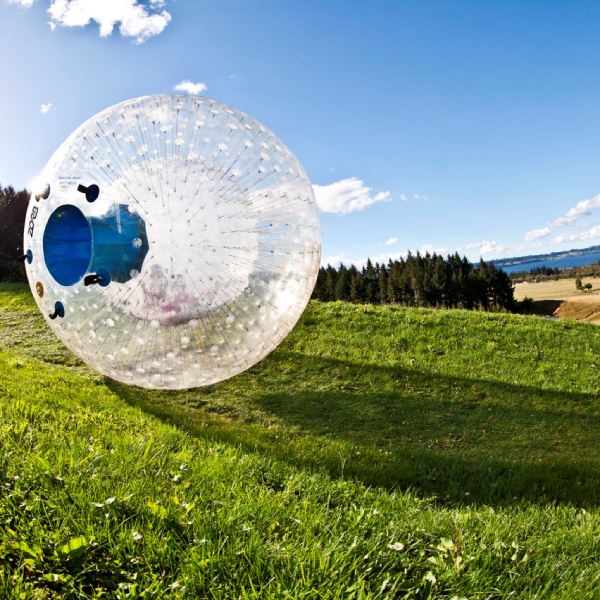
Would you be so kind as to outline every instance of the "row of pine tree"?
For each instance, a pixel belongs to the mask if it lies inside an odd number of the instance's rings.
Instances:
[[[445,257],[435,254],[409,254],[405,259],[391,260],[385,265],[368,261],[360,271],[354,264],[348,267],[342,264],[337,269],[329,265],[320,269],[316,286],[312,298],[326,302],[339,300],[358,303],[389,304],[423,307],[438,307],[512,311],[515,305],[512,282],[506,273],[489,262],[480,261],[478,265],[474,265],[465,257],[460,257],[458,253]]]
[[[0,281],[14,282],[19,281],[23,282],[27,280],[22,262],[19,261],[19,256],[23,254],[23,234],[26,214],[30,193],[26,190],[17,191],[11,186],[4,187],[0,186]]]
[[[440,255],[409,254],[406,259],[390,260],[387,265],[369,262],[360,270],[355,266],[334,268],[329,265],[320,269],[313,298],[323,301],[339,300],[360,303],[397,304],[409,306],[438,306],[442,307],[479,308],[486,310],[512,310],[514,306],[513,285],[507,274],[490,263],[482,261],[476,266],[457,253],[444,258]],[[26,281],[24,269],[18,258],[23,252],[22,241],[25,216],[30,193],[26,190],[16,191],[13,187],[0,187],[0,281]]]

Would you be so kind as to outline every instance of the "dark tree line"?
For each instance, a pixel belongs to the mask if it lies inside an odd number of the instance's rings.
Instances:
[[[19,281],[23,282],[27,281],[23,265],[19,260],[19,256],[23,254],[23,236],[26,214],[30,193],[26,190],[17,191],[11,186],[4,187],[0,186],[0,281],[14,282]]]
[[[444,258],[440,255],[417,254],[409,253],[406,259],[390,261],[386,264],[374,264],[370,261],[360,270],[354,265],[347,267],[343,265],[336,269],[330,265],[321,268],[312,297],[325,302],[339,300],[360,303],[385,304],[397,304],[406,306],[460,308],[490,310],[513,310],[515,305],[512,282],[506,272],[482,260],[475,266],[465,257],[460,257],[457,253]]]
[[[334,268],[329,265],[320,269],[313,297],[322,301],[340,300],[361,303],[396,304],[421,307],[432,306],[490,310],[514,310],[513,285],[508,275],[490,263],[482,261],[476,266],[457,253],[446,258],[436,254],[414,255],[409,253],[406,259],[390,260],[387,265],[369,262],[360,270],[355,266]],[[18,257],[23,254],[23,234],[30,193],[26,190],[16,191],[12,186],[4,187],[0,186],[0,281],[26,281],[25,269]]]

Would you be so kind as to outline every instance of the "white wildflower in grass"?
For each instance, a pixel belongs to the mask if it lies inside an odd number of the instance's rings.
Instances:
[[[390,544],[388,545],[388,549],[399,552],[400,550],[401,552],[404,548],[405,547],[403,543],[399,542],[394,542],[396,543]]]

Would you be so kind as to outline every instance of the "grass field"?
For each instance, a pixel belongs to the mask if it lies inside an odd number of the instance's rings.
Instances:
[[[600,586],[600,448],[597,442],[600,419],[600,329],[587,324],[502,314],[311,303],[296,329],[271,356],[249,371],[222,384],[181,392],[150,391],[124,386],[96,374],[73,357],[49,332],[24,286],[0,285],[0,598],[431,598],[488,600],[510,598],[597,599]]]
[[[582,279],[582,285],[590,283],[592,286],[592,290],[587,292],[583,292],[576,289],[575,283],[575,279],[562,279],[546,281],[542,281],[534,283],[517,283],[515,286],[515,299],[520,302],[526,297],[536,300],[572,300],[588,302],[600,302],[600,278],[594,277],[586,277]]]

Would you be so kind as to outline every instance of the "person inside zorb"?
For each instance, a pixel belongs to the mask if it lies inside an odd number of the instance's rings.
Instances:
[[[312,187],[298,160],[272,132],[244,113],[213,100],[184,95],[157,95],[126,101],[98,114],[79,127],[52,156],[39,178],[39,189],[30,201],[24,235],[28,279],[38,306],[59,338],[76,354],[101,373],[123,382],[146,387],[184,388],[215,383],[245,370],[271,352],[292,329],[305,308],[314,287],[320,264],[320,223]]]

